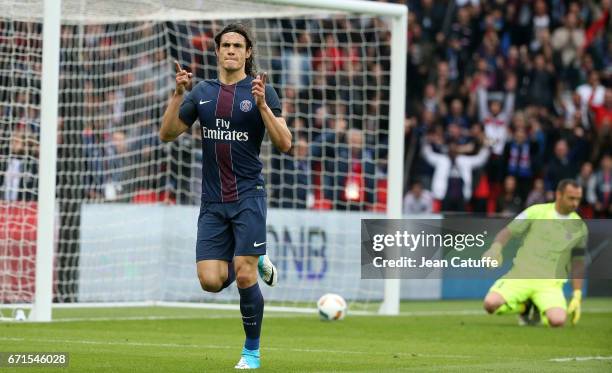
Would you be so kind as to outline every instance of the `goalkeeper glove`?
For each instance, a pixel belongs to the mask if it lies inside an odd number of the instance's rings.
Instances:
[[[581,308],[582,290],[574,290],[573,295],[568,307],[568,313],[571,319],[572,325],[576,325],[580,319],[581,315]]]
[[[483,258],[485,257],[489,257],[494,260],[498,261],[498,267],[501,267],[503,261],[502,250],[503,247],[501,243],[497,242],[494,242],[491,246],[482,256]]]

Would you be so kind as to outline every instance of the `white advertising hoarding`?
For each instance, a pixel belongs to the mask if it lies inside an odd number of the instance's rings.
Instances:
[[[195,262],[195,246],[199,206],[185,206],[116,204],[83,205],[81,219],[81,244],[79,260],[79,302],[112,302],[157,300],[164,301],[238,301],[237,289],[233,286],[216,295],[201,291],[197,278]],[[262,287],[266,299],[277,301],[313,301],[325,292],[336,292],[351,300],[381,300],[383,292],[382,280],[360,280],[360,222],[362,218],[376,218],[382,215],[357,212],[343,212],[276,209],[268,209],[267,246],[269,254],[279,270],[279,286],[274,288]],[[402,293],[405,298],[439,298],[440,280],[421,280],[417,281],[404,281]]]

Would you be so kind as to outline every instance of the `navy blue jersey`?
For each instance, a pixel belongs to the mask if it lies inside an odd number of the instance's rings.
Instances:
[[[266,196],[262,172],[262,163],[259,158],[260,148],[265,132],[265,125],[251,92],[253,77],[248,76],[234,85],[224,85],[217,79],[203,81],[196,85],[183,101],[180,108],[179,117],[184,123],[190,126],[198,119],[201,127],[203,159],[202,172],[202,200],[212,202],[229,202],[252,196]],[[281,114],[281,105],[277,94],[271,86],[266,85],[265,95],[267,104],[278,118]]]

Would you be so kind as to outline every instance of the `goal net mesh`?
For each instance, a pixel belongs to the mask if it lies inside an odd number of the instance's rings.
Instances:
[[[193,72],[196,82],[217,77],[214,35],[227,23],[242,20],[250,26],[256,39],[255,53],[258,70],[268,72],[268,79],[281,98],[283,114],[293,134],[294,144],[290,155],[279,154],[265,138],[261,152],[268,194],[268,253],[280,270],[279,287],[263,290],[265,298],[283,306],[314,306],[314,301],[325,292],[338,292],[357,308],[383,299],[383,281],[360,280],[360,219],[385,210],[390,56],[390,31],[385,19],[357,14],[324,13],[309,9],[227,0],[156,1],[152,0],[92,1],[64,0],[61,31],[57,179],[57,206],[53,298],[55,303],[76,302],[178,301],[183,302],[235,302],[239,297],[234,285],[219,295],[202,292],[195,272],[195,236],[201,189],[201,133],[198,125],[171,144],[163,144],[157,137],[162,115],[174,87],[174,59]],[[38,165],[46,160],[38,158],[40,122],[42,47],[42,1],[0,0],[0,285],[0,304],[31,303],[34,294]]]

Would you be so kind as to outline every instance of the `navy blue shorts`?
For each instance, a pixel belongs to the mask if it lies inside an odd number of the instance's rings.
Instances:
[[[196,261],[216,259],[231,262],[234,256],[258,256],[266,254],[266,217],[267,209],[265,197],[250,197],[236,201],[223,203],[202,201],[198,222],[196,249]]]

